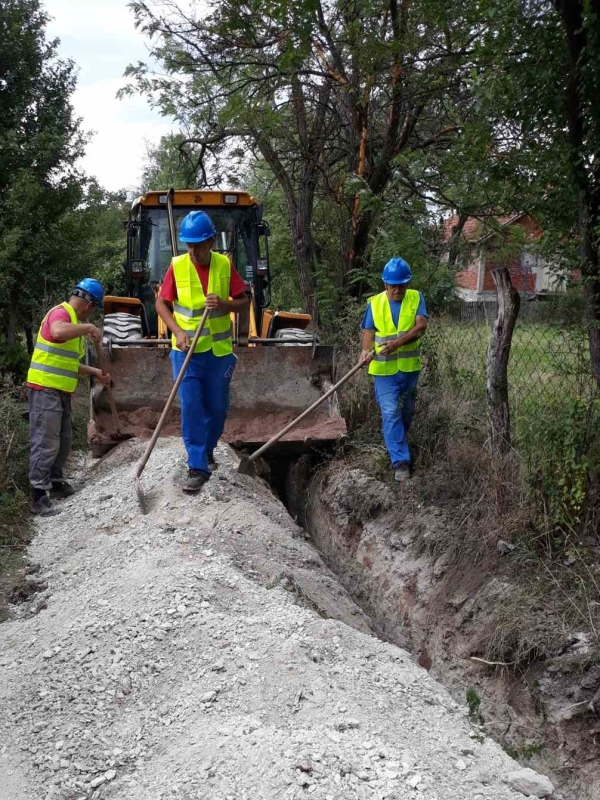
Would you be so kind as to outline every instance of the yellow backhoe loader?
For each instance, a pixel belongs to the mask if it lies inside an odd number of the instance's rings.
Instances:
[[[252,450],[260,446],[328,390],[333,381],[333,348],[318,344],[316,335],[310,330],[311,315],[271,309],[271,278],[269,264],[269,226],[262,218],[262,206],[253,196],[239,191],[171,190],[162,192],[150,192],[136,199],[132,205],[127,223],[126,297],[106,296],[104,302],[104,333],[102,354],[114,381],[114,395],[120,414],[135,428],[135,412],[160,413],[173,383],[169,359],[170,339],[168,332],[154,310],[154,302],[172,257],[186,249],[177,239],[182,220],[191,210],[200,209],[208,213],[217,229],[216,251],[227,254],[245,282],[251,302],[245,314],[231,317],[237,362],[231,389],[231,404],[224,436],[226,442]],[[334,395],[282,441],[280,448],[301,451],[310,445],[334,441],[347,432]],[[106,392],[98,396],[98,411],[108,410]]]

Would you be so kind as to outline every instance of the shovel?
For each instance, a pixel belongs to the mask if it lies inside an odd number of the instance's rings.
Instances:
[[[210,310],[209,308],[205,308],[198,327],[187,352],[186,357],[168,398],[156,427],[143,455],[138,463],[135,471],[134,484],[137,497],[143,514],[147,513],[147,507],[141,486],[140,477],[154,448],[163,426],[170,411],[195,349],[198,341],[206,323]]]
[[[110,435],[110,438],[114,441],[120,441],[133,438],[133,434],[123,433],[120,428],[120,424],[113,393],[112,386],[106,385],[105,387],[108,393],[109,401],[115,427],[115,433]],[[108,372],[102,356],[99,342],[94,342],[97,359],[98,362],[104,372]]]
[[[350,378],[361,369],[366,366],[368,362],[364,361],[357,364],[324,394],[307,409],[275,435],[250,456],[243,456],[238,467],[238,472],[247,475],[256,476],[256,471],[254,462],[268,449],[305,418],[330,396]]]
[[[94,415],[94,406],[93,395],[90,387],[89,393],[90,401],[89,418],[87,426],[87,437],[88,445],[99,438],[99,434],[97,426]]]
[[[88,446],[94,458],[100,458],[114,448],[118,444],[117,434],[111,434],[108,440],[105,435],[99,432],[95,419],[94,410],[94,393],[90,390],[89,394],[90,400],[89,419],[87,427],[87,436]]]

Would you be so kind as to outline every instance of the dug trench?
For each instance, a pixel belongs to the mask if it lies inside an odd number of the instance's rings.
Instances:
[[[304,528],[311,542],[383,639],[408,650],[416,661],[449,690],[457,702],[469,708],[472,721],[487,735],[492,737],[523,764],[550,776],[565,798],[572,800],[596,800],[600,795],[600,663],[587,633],[567,628],[552,631],[555,644],[553,652],[530,652],[519,658],[511,648],[510,623],[505,614],[508,598],[518,592],[514,570],[508,569],[506,557],[498,552],[478,570],[465,570],[455,545],[440,551],[439,541],[450,541],[447,528],[454,523],[438,508],[420,504],[414,482],[403,486],[385,483],[340,457],[320,463],[308,455],[287,464],[279,460],[271,465],[274,484],[293,518]],[[532,626],[556,626],[556,616],[541,605],[533,607]],[[502,656],[489,656],[491,642],[503,642]]]
[[[136,439],[125,441],[97,462],[85,457],[77,466],[80,491],[62,502],[59,516],[37,520],[28,559],[36,591],[11,608],[10,619],[0,626],[0,800],[262,800],[314,798],[325,800],[515,800],[525,795],[567,797],[540,774],[525,771],[488,736],[470,723],[463,699],[458,702],[404,650],[375,636],[374,623],[345,589],[264,480],[238,473],[239,457],[224,444],[217,447],[218,470],[198,496],[185,496],[179,486],[185,475],[185,450],[179,437],[161,437],[142,477],[150,513],[141,515],[133,488],[132,471],[146,444]]]

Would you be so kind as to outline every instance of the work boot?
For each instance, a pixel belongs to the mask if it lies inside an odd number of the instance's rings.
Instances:
[[[401,463],[394,466],[394,477],[395,481],[401,483],[406,481],[410,479],[410,468],[409,464],[405,463]]]
[[[72,496],[76,491],[74,487],[66,481],[62,480],[58,481],[52,481],[51,497],[59,499],[66,498]]]
[[[214,456],[214,451],[212,450],[207,452],[208,460],[208,465],[212,473],[216,470],[218,466]]]
[[[53,504],[50,498],[46,492],[41,490],[34,490],[29,505],[29,510],[33,515],[42,516],[53,516],[59,514],[61,510],[57,506]]]
[[[204,472],[194,469],[188,469],[188,477],[182,486],[182,490],[187,493],[194,493],[199,492],[204,484],[210,479],[210,475],[208,475]]]

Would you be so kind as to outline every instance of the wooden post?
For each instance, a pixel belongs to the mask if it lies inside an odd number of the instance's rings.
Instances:
[[[511,437],[508,389],[508,364],[513,333],[520,306],[520,296],[512,284],[510,273],[508,267],[499,267],[491,270],[496,289],[498,306],[497,315],[493,326],[487,353],[486,388],[492,451],[493,455],[505,455],[509,450]]]

